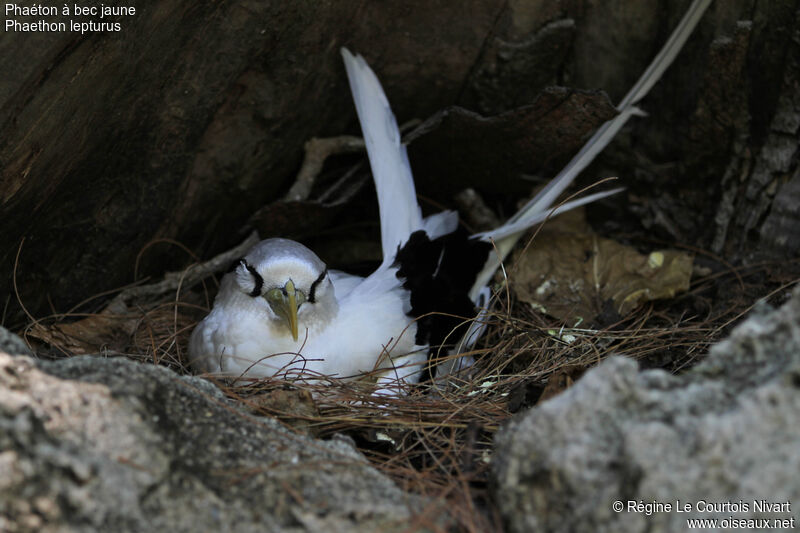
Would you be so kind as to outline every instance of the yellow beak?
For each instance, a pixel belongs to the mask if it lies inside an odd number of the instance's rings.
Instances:
[[[286,321],[294,340],[297,341],[298,337],[298,320],[297,313],[298,309],[297,292],[292,280],[290,278],[282,289],[274,289],[269,291],[266,296],[267,301],[275,313]]]
[[[298,309],[295,289],[292,281],[290,280],[285,284],[286,296],[285,300],[286,318],[294,340],[298,341],[298,320],[297,313]]]

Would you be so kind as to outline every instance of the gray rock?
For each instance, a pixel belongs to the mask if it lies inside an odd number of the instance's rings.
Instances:
[[[165,368],[140,364],[121,358],[78,357],[52,362],[38,362],[26,357],[0,354],[0,532],[38,531],[193,531],[369,531],[402,529],[419,503],[374,469],[346,440],[319,441],[292,432],[273,420],[248,415],[227,400],[215,386],[199,378],[181,377]]]
[[[0,352],[17,355],[32,355],[31,351],[23,340],[18,336],[0,325]]]
[[[731,337],[712,348],[707,359],[688,373],[676,377],[660,370],[640,371],[635,361],[619,357],[610,358],[588,373],[573,387],[510,422],[497,436],[493,462],[494,496],[511,531],[579,531],[652,532],[688,530],[687,519],[786,519],[797,528],[800,505],[800,293],[798,288],[790,301],[775,311],[762,307],[733,331]],[[757,529],[766,524],[737,522],[738,528]],[[717,522],[717,530],[733,528],[733,523]],[[621,501],[624,510],[617,512],[612,505]],[[765,511],[764,502],[777,506]]]

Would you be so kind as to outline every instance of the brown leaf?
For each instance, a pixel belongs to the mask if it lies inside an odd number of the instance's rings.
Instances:
[[[137,315],[129,313],[125,304],[109,306],[99,313],[71,323],[47,325],[37,323],[31,330],[30,335],[52,346],[74,355],[97,353],[105,349],[121,350],[128,344],[136,328],[139,319]]]
[[[624,316],[646,301],[673,297],[677,293],[688,290],[693,260],[688,253],[672,250],[658,250],[644,255],[629,247],[594,234],[585,222],[582,214],[576,211],[561,216],[547,223],[527,248],[516,256],[511,274],[516,292],[521,300],[529,303],[541,311],[574,325],[580,322],[593,323],[609,304],[618,315]]]
[[[559,394],[573,385],[575,381],[581,377],[587,368],[579,365],[570,365],[559,369],[550,376],[544,389],[537,403],[543,402]]]

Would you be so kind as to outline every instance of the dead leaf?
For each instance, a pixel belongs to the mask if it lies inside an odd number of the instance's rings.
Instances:
[[[645,255],[629,247],[594,234],[584,220],[582,211],[576,210],[548,222],[535,238],[534,242],[514,258],[512,275],[515,291],[521,300],[529,303],[542,312],[565,321],[572,326],[594,322],[601,313],[608,313],[608,302],[619,316],[624,316],[646,301],[669,298],[688,289],[692,271],[693,257],[685,252],[673,250],[657,250]]]
[[[543,402],[559,394],[571,386],[584,374],[586,367],[579,365],[570,365],[559,369],[550,376],[544,389],[537,403]]]
[[[74,355],[87,354],[95,354],[105,349],[121,350],[128,344],[136,328],[139,318],[136,314],[130,313],[123,302],[113,303],[99,313],[71,323],[46,325],[37,322],[31,330],[30,335],[52,346]]]

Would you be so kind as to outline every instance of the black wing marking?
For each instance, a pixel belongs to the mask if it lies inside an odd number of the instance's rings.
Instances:
[[[403,287],[410,291],[411,310],[409,315],[417,319],[416,344],[429,346],[429,358],[428,371],[423,379],[432,378],[435,374],[436,362],[432,359],[439,353],[445,353],[466,333],[468,324],[464,324],[464,317],[475,316],[476,309],[468,294],[478,274],[485,264],[491,250],[491,243],[470,238],[462,227],[454,232],[431,240],[423,230],[412,233],[405,245],[398,249],[394,265],[398,267],[397,277],[404,280]]]

